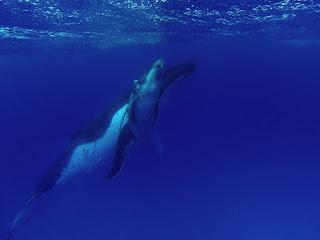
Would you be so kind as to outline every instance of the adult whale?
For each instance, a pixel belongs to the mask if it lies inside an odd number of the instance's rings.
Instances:
[[[24,216],[29,208],[38,198],[52,189],[80,173],[89,172],[93,169],[98,167],[104,169],[108,179],[113,179],[120,171],[129,146],[136,141],[140,141],[148,144],[158,157],[161,157],[161,153],[162,149],[156,128],[156,124],[159,112],[159,105],[162,96],[169,87],[174,83],[179,81],[192,73],[195,69],[195,65],[191,63],[182,64],[165,69],[163,60],[159,58],[151,67],[139,80],[135,80],[133,90],[117,104],[116,110],[112,112],[108,111],[101,114],[88,128],[78,131],[71,139],[70,145],[65,153],[51,168],[36,188],[32,196],[18,213],[12,223],[7,240],[11,239],[15,231],[18,224]]]

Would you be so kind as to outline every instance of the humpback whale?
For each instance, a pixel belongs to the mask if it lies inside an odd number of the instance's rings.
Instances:
[[[194,72],[195,68],[195,63],[187,63],[174,66],[169,68],[165,68],[163,59],[158,59],[139,80],[135,80],[133,88],[126,97],[121,99],[114,111],[105,111],[88,127],[77,132],[71,138],[70,144],[65,152],[54,164],[44,176],[40,183],[36,188],[33,194],[13,220],[7,239],[11,239],[19,224],[29,208],[37,199],[57,186],[62,184],[73,177],[81,173],[90,172],[93,168],[104,168],[105,176],[109,179],[114,179],[118,174],[122,167],[130,146],[136,142],[142,142],[152,149],[159,159],[161,156],[162,148],[156,126],[157,119],[159,114],[159,106],[161,98],[169,87]]]

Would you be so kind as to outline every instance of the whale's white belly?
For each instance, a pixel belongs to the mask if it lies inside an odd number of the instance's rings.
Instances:
[[[121,127],[128,121],[127,116],[124,116],[128,105],[125,105],[116,112],[112,118],[110,125],[102,136],[94,142],[90,142],[82,144],[76,147],[71,155],[70,159],[67,165],[63,170],[58,182],[59,183],[63,182],[71,177],[76,175],[80,173],[88,172],[95,168],[103,159],[105,166],[111,165],[113,158],[115,149],[120,132]]]

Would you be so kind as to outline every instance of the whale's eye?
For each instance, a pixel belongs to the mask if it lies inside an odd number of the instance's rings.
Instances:
[[[157,63],[155,67],[159,69],[163,67],[163,64],[159,63]]]
[[[153,68],[160,69],[164,67],[164,63],[163,59],[159,59],[153,64]]]

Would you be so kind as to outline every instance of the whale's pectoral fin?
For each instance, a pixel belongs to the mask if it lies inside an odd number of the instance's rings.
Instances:
[[[108,174],[107,178],[110,179],[114,179],[119,173],[120,172],[124,162],[124,158],[125,158],[128,151],[129,146],[134,142],[134,135],[131,129],[130,124],[126,124],[122,126],[118,140],[115,152],[114,160],[111,168]]]
[[[165,71],[163,77],[161,89],[161,94],[163,94],[165,90],[175,83],[178,82],[194,72],[196,67],[194,63],[184,63],[186,64],[181,64],[170,68]]]

